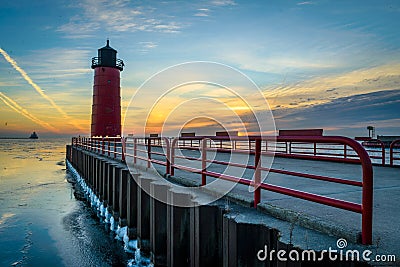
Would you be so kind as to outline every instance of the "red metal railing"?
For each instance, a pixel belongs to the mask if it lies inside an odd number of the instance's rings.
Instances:
[[[165,173],[174,175],[176,169],[201,175],[201,184],[206,185],[208,176],[254,187],[254,208],[261,200],[261,191],[266,190],[358,213],[362,214],[362,244],[372,244],[372,213],[373,191],[373,173],[371,160],[365,149],[356,141],[345,137],[327,136],[267,136],[265,137],[238,137],[234,138],[224,137],[195,137],[175,138],[171,141],[167,138],[135,138],[131,137],[119,139],[95,138],[73,138],[72,144],[109,157],[133,160],[134,165],[141,161],[147,162],[146,166],[150,167],[152,163],[165,166]],[[262,165],[262,158],[272,155],[308,159],[328,160],[361,164],[362,174],[360,181],[334,177],[284,170]],[[361,187],[361,204],[298,190],[268,183],[262,181],[262,172],[269,172],[328,182]],[[207,158],[207,151],[238,153],[244,153],[254,155],[254,162],[250,164],[244,164],[240,162],[228,162]],[[237,167],[254,171],[253,180],[208,170],[207,164]],[[192,157],[176,154],[176,149],[189,150],[197,150],[201,152],[201,157]],[[183,159],[201,163],[201,167],[196,168],[179,164],[176,159]],[[339,149],[345,153],[334,153]],[[340,157],[335,157],[335,154],[340,154]]]
[[[368,143],[368,145],[363,145],[368,153],[371,159],[376,159],[381,160],[381,165],[384,166],[385,166],[385,145],[381,140],[377,139],[370,139],[367,141],[363,141]],[[375,147],[380,148],[380,151],[374,150],[369,147]],[[375,155],[378,154],[380,155]]]
[[[71,142],[73,146],[77,146],[86,150],[111,157],[115,159],[120,159],[123,161],[125,160],[125,156],[124,151],[125,150],[124,143],[126,142],[126,138],[116,137],[73,137]]]
[[[150,168],[152,163],[160,165],[165,166],[165,173],[168,174],[170,173],[170,143],[169,139],[165,137],[143,138],[137,138],[127,137],[125,145],[125,158],[132,158],[133,164],[137,164],[138,160],[145,161],[147,168]],[[152,150],[152,147],[159,147],[164,149],[161,151],[156,151]],[[157,155],[161,159],[157,159],[153,158],[153,155]]]
[[[397,139],[392,142],[390,146],[390,166],[395,166],[394,161],[396,160],[400,160],[400,157],[396,157],[396,155],[400,155],[400,150],[396,151],[394,151],[395,148],[400,149],[400,139]]]
[[[205,185],[208,176],[254,187],[254,208],[260,203],[261,195],[261,189],[294,197],[362,214],[362,244],[370,244],[372,241],[372,209],[373,187],[373,173],[371,160],[364,148],[357,142],[351,139],[343,137],[317,136],[276,136],[272,137],[234,138],[229,139],[222,137],[214,137],[200,140],[196,137],[175,138],[172,142],[171,147],[171,175],[174,175],[176,168],[184,171],[201,174],[201,184]],[[351,148],[357,154],[358,158],[351,159],[352,164],[356,161],[362,165],[362,181],[358,181],[326,176],[309,174],[266,167],[262,166],[262,161],[260,157],[271,154],[267,151],[262,152],[262,144],[275,142],[288,144],[297,143],[340,145]],[[305,178],[360,187],[362,188],[362,203],[360,204],[293,189],[267,183],[261,182],[261,171],[266,171]],[[248,143],[247,153],[254,154],[254,164],[250,165],[234,162],[226,162],[215,160],[209,160],[206,156],[207,151],[211,151],[225,152],[227,149],[220,144],[225,141],[230,147],[238,147],[237,142]],[[246,179],[212,171],[208,171],[206,167],[209,163],[221,165],[231,166],[254,170],[253,180]],[[180,156],[175,155],[175,149],[196,149],[200,150],[202,154],[201,158]],[[196,161],[201,161],[201,168],[195,168],[177,164],[175,163],[175,159],[182,159]],[[320,156],[303,155],[302,158],[312,159]],[[189,140],[198,145],[196,146],[186,146]],[[242,149],[230,150],[232,152],[244,153]],[[231,141],[236,141],[236,145],[229,145]],[[289,145],[288,150],[291,149]]]

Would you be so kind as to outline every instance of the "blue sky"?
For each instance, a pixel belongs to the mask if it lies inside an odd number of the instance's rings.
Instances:
[[[0,135],[25,135],[35,129],[45,135],[76,134],[89,134],[93,72],[90,68],[90,61],[109,37],[111,46],[118,50],[118,57],[124,60],[126,66],[122,74],[122,107],[124,113],[132,96],[150,76],[170,66],[190,61],[210,61],[222,63],[236,68],[254,81],[262,91],[274,115],[277,128],[326,128],[326,133],[352,136],[367,134],[366,125],[375,125],[379,134],[400,134],[400,94],[400,33],[400,1],[235,1],[231,0],[199,1],[97,1],[93,0],[71,1],[22,1],[3,2],[0,8],[0,47],[3,52],[0,58]],[[245,98],[252,98],[255,94],[249,90]],[[218,112],[213,112],[218,119]]]

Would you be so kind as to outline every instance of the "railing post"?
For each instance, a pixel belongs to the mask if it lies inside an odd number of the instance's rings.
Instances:
[[[133,163],[136,164],[137,162],[137,138],[132,139],[134,140],[133,153]]]
[[[169,138],[164,137],[163,140],[164,138],[166,153],[166,174],[170,174],[170,170],[171,166],[170,161],[170,154],[171,152],[170,143],[168,139]]]
[[[312,145],[314,145],[313,150],[314,148],[313,152],[315,157],[317,154],[317,145],[315,141],[314,144]]]
[[[107,155],[110,156],[110,140],[108,137],[107,144],[108,148],[107,149]]]
[[[101,140],[101,150],[102,152],[100,153],[104,155],[105,154],[105,150],[104,137],[102,137]]]
[[[344,159],[348,158],[347,157],[347,146],[345,143],[344,148]]]
[[[390,166],[394,166],[394,160],[398,158],[395,158],[395,153],[400,153],[398,152],[394,152],[394,149],[397,144],[400,143],[400,139],[399,139],[392,141],[392,143],[390,145]]]
[[[118,139],[114,139],[114,160],[116,158],[117,152],[117,144],[116,140]],[[122,147],[122,143],[123,137],[121,137],[121,150],[123,146]]]
[[[148,156],[147,164],[147,168],[150,168],[151,164],[150,165],[151,161],[151,139],[146,139],[147,141],[147,158]]]
[[[174,169],[175,155],[175,145],[178,139],[173,139],[171,144],[171,148],[170,161],[171,162],[170,173],[171,176],[174,176],[174,172],[175,168]]]
[[[261,198],[261,190],[259,186],[261,182],[261,168],[260,170],[261,164],[261,139],[256,137],[255,142],[255,151],[254,164],[255,168],[254,177],[254,188],[255,186],[254,195],[254,208],[256,208]]]
[[[121,137],[121,159],[124,163],[125,161],[125,155],[126,147],[127,137]]]
[[[203,139],[201,143],[202,162],[202,173],[201,171],[202,177],[202,186],[206,185],[206,178],[207,176],[205,172],[206,172],[207,148],[207,143],[206,139]]]
[[[363,180],[362,203],[362,244],[367,245],[372,243],[372,223],[373,217],[372,219],[373,213],[372,209],[373,207],[373,172],[372,168],[368,169],[363,169]]]
[[[395,141],[393,141],[390,146],[390,165],[392,168],[394,163],[393,156],[393,149]]]

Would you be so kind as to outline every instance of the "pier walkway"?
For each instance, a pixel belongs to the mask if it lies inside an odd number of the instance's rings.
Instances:
[[[266,215],[260,219],[260,215],[250,215],[244,220],[250,220],[254,216],[263,223],[280,231],[282,237],[286,242],[304,249],[311,249],[322,250],[335,245],[334,241],[340,238],[345,238],[349,243],[349,248],[354,248],[360,251],[367,248],[373,251],[375,255],[395,255],[397,264],[400,264],[400,245],[398,241],[400,229],[400,168],[380,166],[374,165],[373,170],[372,245],[366,246],[359,245],[361,241],[362,217],[360,213],[337,208],[266,190],[261,190],[259,202],[256,206],[258,211]],[[220,180],[198,171],[206,168],[208,173],[215,173],[238,177],[251,181],[255,175],[255,168],[245,168],[241,166],[217,164],[223,162],[233,162],[249,166],[254,165],[256,153],[237,153],[233,152],[225,153],[219,151],[207,152],[206,167],[199,149],[177,147],[174,155],[170,155],[171,148],[161,144],[148,146],[148,143],[135,143],[121,144],[125,147],[124,154],[118,145],[106,148],[104,144],[80,144],[80,146],[94,152],[102,150],[100,154],[125,161],[131,173],[143,177],[170,182],[189,187],[199,187],[207,183],[204,192],[214,194],[221,189],[213,186],[213,181]],[[329,198],[342,200],[348,203],[363,203],[363,187],[351,185],[363,183],[363,168],[353,160],[334,161],[304,159],[289,157],[273,157],[266,152],[260,159],[263,169],[260,174],[263,183],[318,195]],[[228,207],[232,201],[248,207],[254,207],[254,189],[252,185],[236,183],[225,197],[225,202]],[[351,182],[345,184],[315,179],[307,179],[285,173],[295,172],[317,177],[333,177]],[[266,172],[268,168],[279,171]]]
[[[262,191],[260,203],[258,209],[283,220],[289,221],[307,228],[314,229],[338,238],[345,238],[350,242],[356,242],[361,228],[361,214],[339,209],[308,201],[268,191]],[[373,207],[373,246],[379,254],[396,254],[396,259],[400,259],[400,178],[400,168],[374,166]],[[319,181],[298,178],[270,172],[265,181],[272,184],[293,188],[307,192],[313,192],[334,198],[343,199],[357,203],[361,202],[361,189],[339,184],[330,184],[329,187]],[[361,177],[360,166],[352,164],[283,158],[275,157],[271,168],[287,170],[295,169],[300,172],[348,178]],[[253,193],[249,191],[249,186],[237,184],[228,195],[233,201],[241,202],[250,207],[253,200]],[[201,186],[201,178],[199,174],[176,170],[175,177],[169,180],[190,186]],[[215,171],[223,172],[220,166],[214,166]],[[162,173],[164,167],[154,165]],[[209,183],[216,178],[207,178]],[[244,175],[251,176],[250,172]]]

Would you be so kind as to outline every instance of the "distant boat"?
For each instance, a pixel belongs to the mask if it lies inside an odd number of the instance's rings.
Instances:
[[[38,136],[35,131],[30,135],[29,139],[38,139]]]

